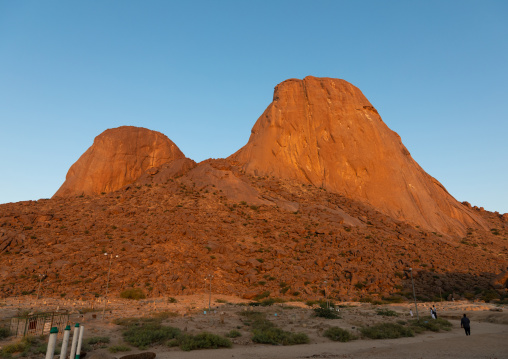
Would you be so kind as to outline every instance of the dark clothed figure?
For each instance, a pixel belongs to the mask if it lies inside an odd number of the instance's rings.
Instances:
[[[469,318],[466,317],[466,314],[464,314],[463,318],[461,320],[461,328],[464,328],[466,336],[469,335],[470,335],[470,322]]]

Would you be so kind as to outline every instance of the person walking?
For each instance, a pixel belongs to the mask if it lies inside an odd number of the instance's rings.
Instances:
[[[466,314],[464,314],[462,319],[461,320],[461,328],[464,328],[466,336],[470,335],[470,322],[469,318],[466,317]]]
[[[434,304],[433,306],[433,310],[434,316],[435,318],[433,319],[437,319],[437,310]]]
[[[413,317],[413,312],[411,308],[409,311],[409,313],[411,317],[412,319]]]

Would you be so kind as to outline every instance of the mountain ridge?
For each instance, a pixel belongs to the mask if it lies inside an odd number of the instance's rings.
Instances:
[[[214,292],[252,298],[261,296],[282,297],[289,299],[319,299],[325,295],[342,300],[410,299],[412,292],[407,270],[412,267],[418,297],[432,300],[442,291],[448,296],[482,298],[489,295],[505,295],[508,289],[503,274],[507,269],[508,214],[492,213],[455,200],[437,180],[424,172],[411,157],[398,136],[385,125],[375,109],[359,90],[344,80],[308,78],[284,81],[275,88],[274,99],[254,126],[249,143],[227,159],[210,159],[197,163],[187,158],[166,136],[154,131],[132,127],[107,130],[96,138],[109,140],[95,142],[71,168],[63,188],[69,190],[51,199],[0,204],[0,296],[29,295],[36,291],[41,277],[44,295],[91,299],[102,295],[107,285],[105,252],[117,255],[112,263],[109,290],[115,295],[128,288],[138,287],[152,297],[204,292],[203,280],[206,275],[214,274]],[[406,206],[406,193],[417,193],[418,186],[427,186],[444,198],[442,206],[453,212],[441,216],[441,227],[425,226],[408,219],[408,213],[393,213],[395,200]],[[415,208],[429,209],[420,205],[433,196],[416,195],[408,197]],[[72,182],[73,175],[91,170],[91,183]],[[380,173],[380,183],[371,188],[370,175]],[[379,138],[388,140],[386,147],[371,147]],[[393,206],[387,208],[372,202],[376,197]],[[344,172],[332,170],[344,163],[344,159],[350,163]],[[393,191],[401,183],[404,189],[400,200]],[[389,171],[381,171],[375,166],[388,162]],[[390,156],[409,166],[409,171],[391,160]],[[470,215],[473,220],[460,222],[460,216]],[[356,131],[343,138],[348,126]],[[313,166],[328,168],[329,172],[316,170]],[[388,196],[376,186],[392,193]],[[351,142],[354,152],[347,149]],[[315,161],[305,162],[314,155]]]

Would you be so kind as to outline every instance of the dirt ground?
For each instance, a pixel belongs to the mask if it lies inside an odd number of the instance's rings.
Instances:
[[[185,352],[176,347],[156,346],[148,350],[157,353],[157,358],[270,358],[459,358],[508,358],[508,307],[483,303],[459,302],[418,303],[419,315],[428,315],[430,307],[435,303],[439,316],[448,319],[453,325],[452,331],[425,332],[414,337],[384,340],[361,339],[346,343],[333,342],[321,335],[328,327],[337,326],[357,334],[359,327],[378,323],[409,319],[409,307],[417,316],[413,305],[409,303],[376,306],[366,303],[340,303],[340,319],[333,320],[314,317],[311,309],[302,302],[279,303],[269,307],[250,307],[245,300],[230,296],[214,295],[211,299],[211,312],[208,311],[208,294],[175,297],[177,303],[171,303],[167,297],[136,301],[121,299],[113,299],[107,303],[104,319],[102,315],[103,303],[50,298],[36,300],[27,296],[0,300],[0,321],[6,323],[8,319],[22,312],[67,310],[71,313],[70,318],[71,324],[78,322],[85,327],[84,338],[106,336],[110,338],[110,343],[104,348],[99,348],[87,354],[98,353],[118,358],[124,355],[141,352],[133,347],[131,351],[112,354],[108,352],[107,347],[124,343],[121,336],[122,327],[113,323],[113,319],[149,316],[169,311],[177,314],[165,320],[164,324],[176,327],[187,333],[196,334],[204,331],[223,335],[235,328],[243,335],[232,340],[234,348]],[[239,311],[263,311],[278,327],[288,331],[306,333],[310,339],[310,344],[290,346],[276,346],[256,344],[251,341],[249,327],[242,322]],[[460,326],[460,318],[464,312],[471,320],[471,336],[466,337]],[[388,317],[377,315],[376,308],[386,308],[397,312],[399,317]],[[0,347],[20,339],[10,338],[0,342]]]

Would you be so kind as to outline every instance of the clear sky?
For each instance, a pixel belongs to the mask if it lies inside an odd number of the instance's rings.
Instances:
[[[51,197],[64,181],[68,169],[105,129],[126,125],[140,126],[165,133],[188,157],[198,161],[229,156],[247,142],[252,126],[272,100],[273,88],[285,79],[312,76],[342,78],[359,87],[379,112],[387,125],[399,134],[415,160],[431,175],[438,179],[456,199],[503,213],[508,211],[508,1],[420,1],[309,1],[129,1],[59,1],[1,0],[0,5],[0,203]]]

